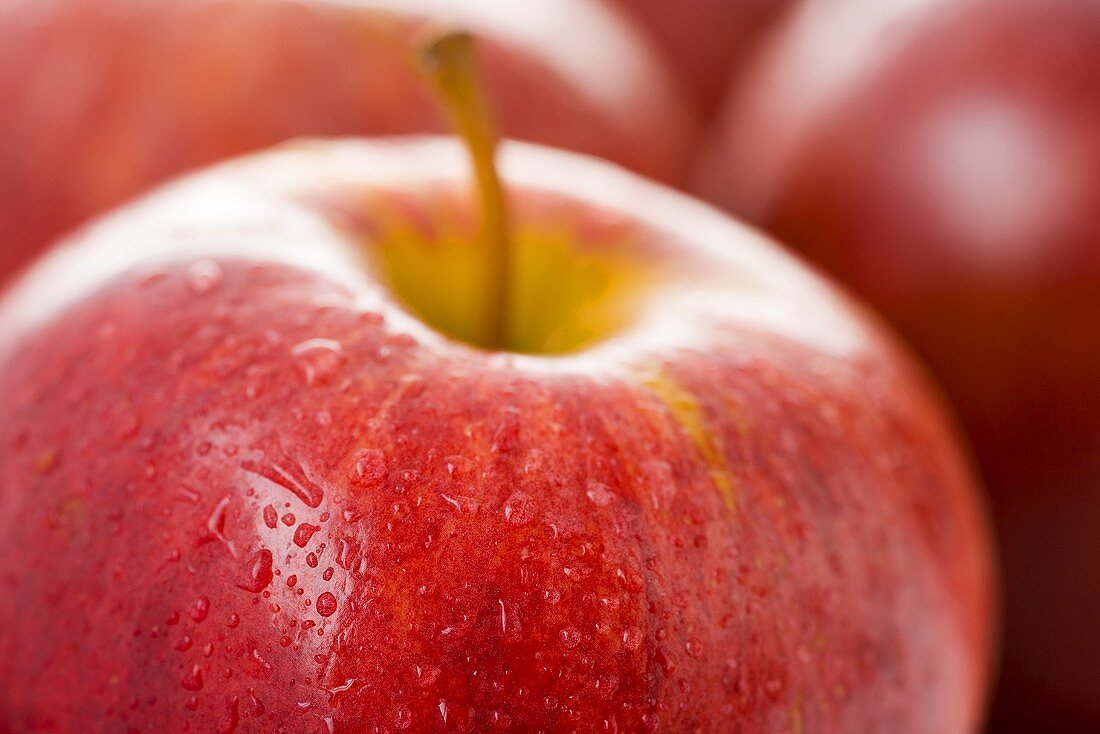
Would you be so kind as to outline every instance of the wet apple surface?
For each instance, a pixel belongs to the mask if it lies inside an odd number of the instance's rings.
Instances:
[[[549,294],[545,320],[516,317],[506,351],[485,351],[437,331],[477,333],[477,276],[456,265],[477,242],[478,219],[462,151],[452,140],[303,143],[187,178],[104,221],[43,260],[0,299],[0,716],[14,732],[199,731],[822,731],[967,732],[977,726],[991,648],[991,561],[974,482],[939,406],[920,375],[875,323],[775,246],[704,206],[598,162],[513,143],[501,155],[518,248],[515,303]]]

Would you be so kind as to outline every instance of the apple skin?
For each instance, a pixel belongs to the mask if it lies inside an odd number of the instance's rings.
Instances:
[[[822,3],[792,21],[751,74],[741,95],[731,100],[713,147],[704,157],[703,191],[801,251],[879,307],[926,359],[961,413],[988,482],[1004,555],[1007,594],[1006,651],[994,722],[1008,730],[1097,731],[1100,727],[1100,670],[1083,650],[1100,650],[1100,579],[1095,572],[1095,529],[1100,519],[1100,227],[1095,211],[1100,194],[1100,66],[1094,53],[1100,41],[1100,6],[1078,0],[908,4],[909,19],[896,19],[882,43],[844,54],[830,69],[828,46],[848,28],[866,25],[868,16],[842,4]]]
[[[457,222],[477,236],[464,152],[452,139],[302,142],[186,178],[102,221],[48,255],[10,287],[0,303],[0,718],[14,731],[286,731],[811,731],[970,732],[979,725],[993,637],[991,549],[975,483],[941,406],[920,372],[873,320],[773,244],[707,206],[595,160],[518,143],[506,143],[500,157],[516,229],[568,231],[578,252],[596,254],[617,242],[656,274],[634,323],[604,341],[571,354],[543,356],[487,352],[444,338],[401,307],[362,259],[400,211],[430,239],[441,222]]]
[[[717,109],[728,86],[743,62],[752,55],[763,36],[799,0],[679,0],[673,3],[666,0],[603,0],[623,9],[647,28],[671,59],[702,110],[709,113]]]
[[[505,135],[598,155],[657,179],[684,184],[698,127],[691,106],[649,44],[622,17],[593,0],[462,0],[270,0],[7,0],[0,26],[0,159],[0,279],[69,229],[177,173],[304,135],[423,133],[448,129],[415,65],[415,48],[433,28],[463,27],[478,35],[485,84]]]

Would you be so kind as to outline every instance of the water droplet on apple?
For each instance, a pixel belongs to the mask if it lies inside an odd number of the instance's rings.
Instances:
[[[346,538],[339,538],[339,548],[335,559],[337,564],[344,569],[348,569],[348,555],[350,548],[350,544]]]
[[[397,729],[402,730],[406,730],[412,725],[413,719],[413,715],[411,710],[407,706],[399,705],[395,711],[394,716],[394,724]]]
[[[189,290],[196,295],[204,295],[214,290],[220,283],[223,277],[222,268],[215,262],[208,260],[201,260],[190,265],[187,269],[185,274]]]
[[[226,495],[216,504],[208,518],[206,524],[207,532],[222,544],[233,558],[237,558],[237,552],[234,543],[226,538],[224,534],[225,518],[226,511],[230,503],[230,498]]]
[[[435,666],[424,666],[416,665],[415,670],[417,677],[417,683],[420,687],[425,688],[429,687],[437,681],[442,673],[441,669]]]
[[[249,712],[253,718],[258,718],[264,714],[266,709],[263,703],[256,695],[253,689],[249,689]]]
[[[573,648],[577,646],[581,639],[581,633],[574,627],[570,626],[562,629],[559,633],[559,639],[562,645],[567,648]]]
[[[252,678],[259,680],[270,680],[273,675],[273,667],[261,654],[257,648],[252,647],[247,654],[238,658],[238,664],[240,668],[244,673]]]
[[[203,687],[203,680],[201,668],[196,663],[190,671],[185,674],[181,680],[181,685],[184,689],[192,691],[200,691]]]
[[[191,605],[188,610],[188,614],[196,623],[200,623],[206,619],[209,613],[210,606],[210,602],[207,597],[203,596],[196,599]]]
[[[624,568],[620,567],[616,569],[616,574],[625,589],[633,593],[637,593],[641,591],[645,588],[645,581],[642,575],[635,569],[628,567]]]
[[[247,471],[265,479],[289,491],[310,508],[315,508],[319,507],[324,498],[324,490],[314,482],[307,477],[303,468],[285,455],[280,446],[273,449],[282,463],[273,463],[265,465],[247,461],[242,467]],[[289,526],[294,524],[293,515],[289,515],[290,519]],[[284,516],[285,523],[288,517]]]
[[[385,456],[379,449],[365,449],[358,452],[355,456],[351,476],[352,482],[358,486],[366,488],[371,488],[379,486],[384,482],[388,473],[387,464]]]
[[[316,609],[319,615],[326,618],[331,616],[336,612],[338,604],[334,595],[330,592],[324,592],[316,599]]]
[[[168,274],[164,272],[152,272],[145,276],[138,284],[138,288],[143,289],[148,289],[160,284],[168,278]]]
[[[698,658],[703,654],[704,648],[703,644],[698,638],[690,638],[685,644],[685,649],[688,655],[693,658]]]
[[[623,631],[622,636],[622,642],[623,648],[629,651],[635,651],[641,646],[644,636],[642,630],[636,626],[632,626]]]
[[[174,647],[175,650],[181,652],[185,652],[193,646],[193,641],[191,637],[187,635],[183,635]]]
[[[616,496],[606,484],[595,482],[590,482],[587,486],[586,495],[591,502],[600,507],[607,507],[615,501]]]
[[[561,598],[560,592],[554,588],[547,588],[543,590],[542,597],[545,602],[551,605],[557,604]]]
[[[536,510],[534,499],[528,494],[521,492],[515,492],[505,501],[503,509],[504,515],[506,520],[513,525],[521,526],[529,523],[534,517]]]
[[[191,487],[181,484],[177,490],[177,497],[182,501],[194,504],[198,504],[202,501],[202,496],[198,491]]]
[[[666,654],[666,650],[662,647],[658,647],[656,651],[653,655],[653,659],[663,670],[666,677],[671,677],[677,668],[677,662],[671,658]]]
[[[274,507],[270,504],[263,507],[263,519],[268,528],[273,529],[277,528],[278,518],[277,513]]]
[[[332,696],[349,691],[356,682],[358,678],[347,678],[344,683],[338,686],[328,689],[328,691]]]
[[[296,517],[293,513],[287,513],[282,516],[282,521],[287,527],[293,526],[297,522]]]
[[[339,342],[329,339],[318,338],[305,341],[298,344],[292,349],[292,353],[308,385],[323,384],[329,382],[340,370],[345,360],[342,346]]]
[[[398,520],[404,520],[408,518],[412,511],[412,509],[408,503],[403,500],[399,500],[391,505],[391,510],[393,519]]]
[[[260,549],[253,556],[247,570],[247,577],[245,581],[237,584],[238,587],[251,593],[259,593],[268,587],[273,579],[273,553],[267,549]]]
[[[294,534],[293,541],[299,548],[305,548],[308,544],[315,533],[321,530],[319,526],[304,523],[299,525]]]
[[[403,348],[410,348],[415,346],[419,343],[416,338],[410,334],[406,333],[396,333],[387,338],[387,343],[394,347]]]

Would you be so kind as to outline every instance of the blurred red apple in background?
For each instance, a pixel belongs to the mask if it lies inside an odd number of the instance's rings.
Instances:
[[[508,135],[598,155],[658,179],[683,183],[696,131],[687,103],[650,47],[620,16],[596,0],[357,0],[7,0],[0,19],[0,278],[64,231],[177,172],[305,134],[381,134],[439,131],[443,124],[415,69],[410,41],[428,24],[460,25],[479,35],[483,70],[503,129]]]
[[[713,111],[720,101],[723,91],[744,60],[751,55],[764,32],[770,28],[796,0],[608,0],[613,4],[622,7],[647,28],[668,54],[703,111]]]
[[[1096,570],[1100,516],[1100,54],[1100,4],[1089,0],[999,0],[994,2],[816,3],[791,22],[730,104],[717,143],[704,162],[707,194],[769,229],[848,282],[899,325],[942,379],[966,421],[991,488],[1005,556],[1008,607],[1006,654],[996,723],[1029,731],[1100,731],[1100,574]]]
[[[483,255],[463,151],[450,140],[302,143],[188,178],[94,225],[22,276],[0,301],[0,715],[15,732],[198,731],[659,731],[970,732],[980,716],[991,644],[991,570],[987,534],[972,478],[940,407],[919,373],[872,321],[773,245],[703,205],[591,159],[512,142],[501,155],[512,215],[511,306],[502,352],[478,349],[434,329],[475,341],[482,332]]]

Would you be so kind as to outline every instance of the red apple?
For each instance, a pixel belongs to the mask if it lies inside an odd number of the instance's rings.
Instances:
[[[500,154],[513,220],[510,326],[500,352],[444,336],[482,334],[483,254],[464,152],[450,139],[298,143],[185,179],[97,224],[44,259],[0,300],[0,719],[14,732],[195,731],[658,731],[970,732],[978,723],[991,648],[991,560],[974,482],[944,413],[919,372],[874,322],[778,248],[708,207],[595,160],[513,142]]]
[[[1100,651],[1100,579],[1095,570],[1095,529],[1100,521],[1100,95],[1100,4],[1084,0],[998,0],[991,2],[908,3],[878,10],[882,24],[870,24],[860,4],[821,2],[794,20],[764,57],[741,96],[731,101],[720,139],[707,158],[707,193],[775,233],[838,275],[892,318],[942,378],[972,435],[991,488],[1005,552],[1008,609],[1006,653],[997,721],[1029,730],[1100,731],[1100,668],[1086,651]]]
[[[687,103],[650,47],[622,18],[592,0],[266,0],[7,0],[0,16],[0,205],[0,278],[64,231],[180,171],[306,134],[384,134],[441,131],[443,124],[415,69],[412,40],[428,25],[459,25],[480,36],[482,65],[503,131],[513,136],[602,156],[660,180],[684,182],[696,129]]]
[[[622,8],[648,29],[680,71],[685,82],[702,109],[712,111],[718,104],[727,85],[745,60],[751,56],[763,36],[798,0],[604,0]]]

